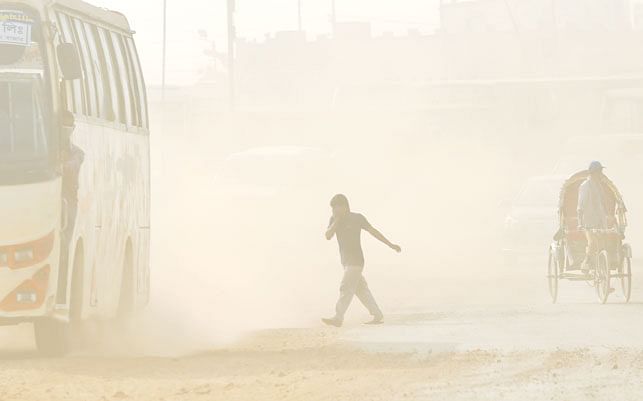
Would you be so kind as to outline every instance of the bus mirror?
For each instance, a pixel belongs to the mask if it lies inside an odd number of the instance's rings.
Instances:
[[[74,45],[70,43],[62,43],[57,46],[57,55],[58,61],[64,80],[73,80],[82,78],[82,72],[79,55]]]

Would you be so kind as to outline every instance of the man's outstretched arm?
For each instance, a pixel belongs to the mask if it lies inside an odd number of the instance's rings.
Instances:
[[[365,230],[371,234],[374,237],[391,248],[392,249],[399,253],[401,252],[401,247],[398,245],[394,244],[387,239],[380,231],[369,225],[369,226],[365,227]]]

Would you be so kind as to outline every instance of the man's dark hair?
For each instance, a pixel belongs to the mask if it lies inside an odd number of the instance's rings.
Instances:
[[[342,194],[337,194],[331,199],[330,203],[331,207],[341,206],[345,206],[349,209],[350,209],[349,202],[346,196]]]

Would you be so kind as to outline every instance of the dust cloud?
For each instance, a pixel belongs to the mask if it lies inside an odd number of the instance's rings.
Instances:
[[[529,176],[552,174],[559,155],[551,149],[565,149],[565,140],[556,134],[529,136],[518,127],[502,132],[478,127],[475,122],[450,121],[439,125],[431,118],[377,112],[352,115],[330,112],[312,116],[262,115],[249,124],[247,115],[213,114],[211,123],[176,131],[159,128],[153,140],[154,190],[153,295],[148,314],[152,314],[150,342],[171,340],[170,350],[195,351],[226,343],[256,329],[317,326],[321,316],[332,315],[342,271],[335,241],[328,242],[322,237],[330,216],[329,200],[336,193],[347,193],[353,209],[365,214],[373,225],[404,248],[400,256],[365,235],[366,277],[386,313],[409,311],[431,311],[434,303],[464,304],[546,300],[544,277],[547,249],[556,228],[555,207],[550,210],[548,229],[536,228],[540,242],[532,246],[540,251],[521,264],[507,266],[501,251],[505,240],[504,221],[513,201]],[[285,128],[277,134],[264,132],[262,119]],[[583,170],[596,153],[589,152],[578,160],[577,170]],[[367,313],[355,304],[348,317],[361,320]],[[628,176],[612,177],[625,188]],[[551,205],[557,204],[557,192],[542,194],[552,196]],[[245,155],[246,149],[256,149],[259,155]],[[608,171],[618,171],[615,162]]]
[[[615,376],[640,383],[642,341],[636,335],[643,283],[638,272],[643,234],[643,162],[643,64],[640,2],[583,0],[563,2],[480,0],[439,2],[440,27],[432,33],[410,28],[406,34],[381,32],[365,21],[336,20],[331,34],[314,36],[298,31],[276,32],[261,40],[239,36],[235,43],[235,99],[230,100],[226,56],[221,43],[207,43],[208,63],[194,86],[149,86],[152,166],[152,236],[151,302],[126,333],[107,331],[98,343],[73,355],[68,370],[86,374],[78,386],[94,388],[108,367],[126,361],[106,394],[125,394],[135,399],[158,399],[173,395],[217,394],[218,399],[400,399],[535,399],[578,399],[633,395],[624,386],[612,391]],[[598,305],[594,288],[583,283],[561,282],[559,304],[552,305],[547,285],[547,254],[559,224],[557,213],[560,188],[568,176],[587,168],[591,160],[600,160],[629,207],[627,241],[633,246],[633,302],[625,304],[618,281],[608,306]],[[351,207],[403,249],[397,254],[364,233],[365,276],[385,315],[385,326],[363,328],[367,311],[355,300],[341,329],[323,327],[320,318],[332,316],[343,272],[335,240],[323,239],[331,213],[330,198],[337,193],[347,194]],[[141,381],[158,384],[158,389],[138,388]],[[35,400],[46,390],[25,390]]]
[[[548,21],[513,34],[500,23],[499,31],[480,32],[481,27],[465,27],[455,7],[445,7],[442,32],[431,35],[369,37],[364,24],[342,24],[335,40],[306,41],[293,32],[279,34],[263,43],[239,41],[237,112],[227,112],[225,79],[192,87],[167,89],[166,99],[153,102],[153,195],[154,199],[153,296],[149,310],[151,330],[184,349],[195,350],[238,339],[239,335],[258,329],[317,326],[320,316],[332,315],[341,272],[335,241],[326,242],[322,236],[330,215],[329,200],[336,193],[346,193],[352,206],[405,250],[398,256],[371,239],[365,237],[366,277],[387,314],[431,310],[435,303],[468,304],[546,302],[545,269],[547,250],[558,224],[556,215],[558,191],[565,177],[586,168],[590,160],[601,160],[631,206],[629,239],[641,239],[641,221],[635,205],[642,199],[638,116],[641,57],[629,51],[638,33],[617,25],[605,32],[595,32],[591,21],[587,33],[571,28],[587,17],[562,10],[558,30]],[[539,210],[539,220],[527,215],[515,234],[507,226],[516,205]],[[518,260],[502,251],[518,243],[529,252]],[[527,187],[534,176],[552,180],[547,189]],[[528,20],[528,8],[518,8],[516,19]],[[357,320],[365,313],[353,306],[350,318]],[[596,49],[609,48],[611,57],[599,57]]]

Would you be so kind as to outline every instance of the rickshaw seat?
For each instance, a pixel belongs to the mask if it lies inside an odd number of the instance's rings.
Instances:
[[[566,231],[566,236],[568,241],[586,241],[586,235],[584,231],[579,230],[576,228],[569,230]]]
[[[578,218],[575,216],[566,216],[564,220],[565,222],[565,227],[568,232],[570,231],[577,230],[578,226]]]

